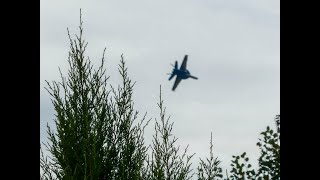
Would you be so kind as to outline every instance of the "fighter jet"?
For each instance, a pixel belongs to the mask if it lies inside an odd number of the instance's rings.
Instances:
[[[196,77],[191,75],[189,71],[186,69],[187,63],[188,55],[185,55],[182,63],[180,67],[180,69],[178,69],[178,63],[176,60],[175,63],[174,68],[171,74],[168,75],[172,75],[169,78],[169,82],[176,74],[176,78],[172,90],[173,91],[175,90],[182,79],[189,79],[187,78],[199,79]]]

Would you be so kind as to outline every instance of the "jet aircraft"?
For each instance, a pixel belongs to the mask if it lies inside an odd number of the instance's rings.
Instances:
[[[172,91],[174,91],[175,90],[182,79],[189,79],[187,78],[199,79],[196,77],[191,75],[189,71],[186,69],[188,57],[188,55],[185,55],[182,63],[179,69],[178,67],[178,63],[176,60],[175,63],[174,68],[171,74],[170,73],[169,82],[175,75],[176,77]]]

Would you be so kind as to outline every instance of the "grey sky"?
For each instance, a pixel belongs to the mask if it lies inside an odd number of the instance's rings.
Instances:
[[[280,0],[177,0],[173,1],[165,0],[144,0],[128,1],[104,0],[86,1],[72,0],[68,1],[58,0],[53,1],[41,0],[41,67],[40,71],[41,109],[41,141],[46,141],[46,122],[53,123],[54,113],[48,94],[44,89],[45,80],[59,80],[58,66],[66,73],[69,42],[66,30],[67,26],[72,34],[78,33],[79,17],[79,8],[83,9],[84,31],[84,36],[88,43],[87,54],[94,64],[99,64],[104,47],[106,47],[107,73],[111,76],[110,83],[116,85],[119,79],[116,67],[123,52],[131,79],[137,82],[135,87],[134,96],[136,107],[142,114],[147,111],[150,117],[158,117],[157,103],[159,98],[159,86],[162,85],[163,98],[167,109],[167,115],[171,115],[171,120],[175,122],[174,129],[174,134],[179,138],[178,142],[183,147],[189,144],[189,153],[197,153],[193,161],[198,163],[198,157],[208,156],[210,132],[213,132],[214,154],[219,156],[224,167],[229,167],[231,156],[240,154],[246,150],[251,160],[257,159],[259,151],[256,145],[260,133],[268,125],[273,127],[275,115],[280,113]],[[181,82],[175,92],[170,91],[174,81],[168,81],[167,73],[172,71],[171,64],[177,59],[180,65],[185,54],[189,54],[188,70],[200,80],[189,79]],[[153,122],[146,131],[146,141],[150,142],[153,132]]]

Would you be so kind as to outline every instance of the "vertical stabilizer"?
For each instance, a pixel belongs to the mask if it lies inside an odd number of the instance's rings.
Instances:
[[[174,68],[177,69],[178,69],[178,61],[175,61],[175,65]]]

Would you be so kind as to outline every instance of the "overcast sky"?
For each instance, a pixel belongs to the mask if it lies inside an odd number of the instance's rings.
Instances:
[[[60,80],[58,66],[62,69],[63,74],[67,72],[68,65],[67,61],[69,48],[69,40],[67,34],[67,26],[72,34],[78,33],[79,17],[79,11],[82,7],[84,25],[84,37],[88,43],[87,54],[95,65],[99,65],[103,50],[106,46],[106,60],[107,74],[111,76],[110,83],[117,86],[120,78],[116,68],[122,52],[126,61],[130,78],[136,82],[134,92],[135,108],[143,114],[148,111],[148,117],[158,117],[159,86],[162,85],[162,94],[167,111],[167,115],[171,115],[171,120],[175,122],[173,132],[179,139],[177,143],[183,147],[189,144],[189,153],[197,153],[193,160],[197,164],[199,156],[203,158],[209,155],[209,148],[210,132],[213,132],[214,154],[219,157],[224,168],[229,167],[232,155],[238,155],[243,152],[247,152],[254,165],[259,155],[259,150],[256,144],[259,137],[259,133],[265,129],[267,125],[274,127],[274,116],[280,113],[280,0],[170,0],[138,0],[134,1],[114,0],[93,0],[89,1],[77,0],[41,0],[40,36],[41,50],[40,88],[41,92],[40,131],[42,141],[46,141],[46,127],[47,121],[53,127],[54,111],[48,94],[44,89],[45,81]],[[175,92],[171,91],[174,81],[168,81],[168,73],[172,71],[171,63],[178,59],[180,65],[185,54],[189,55],[187,68],[198,80],[188,79],[181,82]],[[146,141],[150,144],[154,131],[153,122],[146,131]]]

